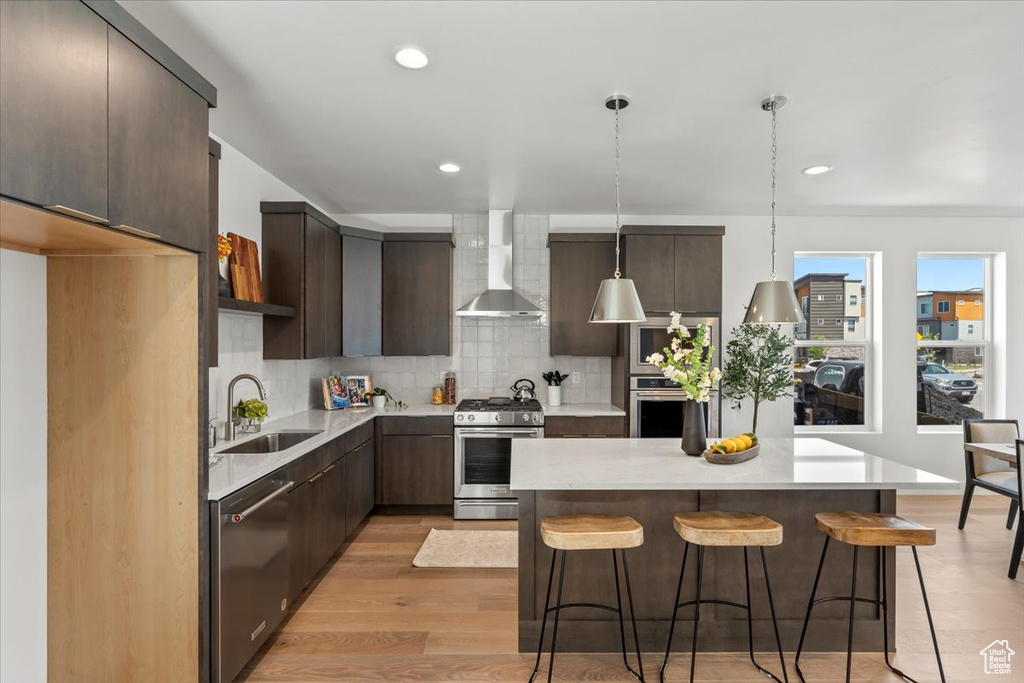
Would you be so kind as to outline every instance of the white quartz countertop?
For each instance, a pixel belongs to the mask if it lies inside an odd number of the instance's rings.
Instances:
[[[681,451],[678,439],[523,439],[513,441],[510,488],[514,490],[638,490],[819,489],[917,489],[958,490],[959,484],[952,480],[819,438],[771,438],[761,440],[760,454],[746,462],[730,465],[711,464],[702,457],[689,456]]]
[[[273,472],[279,468],[378,416],[420,417],[427,416],[451,417],[455,407],[450,405],[414,404],[401,409],[392,407],[382,408],[351,408],[333,411],[316,409],[300,413],[278,420],[265,422],[260,433],[249,435],[241,435],[233,441],[220,443],[211,452],[211,464],[209,472],[208,500],[219,500]],[[221,451],[261,435],[276,431],[320,431],[317,435],[291,448],[274,453],[262,454],[243,453],[225,454]]]
[[[584,417],[590,417],[605,416],[618,417],[625,416],[625,411],[611,404],[597,403],[567,403],[556,407],[543,404],[543,410],[546,417],[561,416]]]

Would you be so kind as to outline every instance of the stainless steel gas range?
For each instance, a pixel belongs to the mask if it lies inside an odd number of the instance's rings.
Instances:
[[[484,399],[467,399],[460,402],[454,413],[455,455],[454,460],[454,518],[459,519],[516,519],[518,508],[516,496],[509,488],[512,440],[523,438],[544,438],[544,417],[541,404],[535,399],[523,402],[505,398]]]

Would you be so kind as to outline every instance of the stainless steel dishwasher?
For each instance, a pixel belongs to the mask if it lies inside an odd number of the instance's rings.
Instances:
[[[287,479],[286,470],[282,468],[222,500],[210,502],[211,523],[212,621],[212,667],[214,683],[230,683],[281,622],[287,613],[289,582],[288,533],[288,505],[285,494],[295,484]]]

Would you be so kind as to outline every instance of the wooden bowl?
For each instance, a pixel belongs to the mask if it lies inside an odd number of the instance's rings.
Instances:
[[[729,454],[713,452],[709,448],[703,452],[703,456],[708,462],[716,464],[737,464],[751,459],[759,455],[760,443],[750,448],[745,450]]]

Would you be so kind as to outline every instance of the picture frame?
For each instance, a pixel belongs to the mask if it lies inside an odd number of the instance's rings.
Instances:
[[[346,380],[350,406],[366,406],[370,405],[370,395],[372,391],[372,384],[369,376],[365,375],[350,375],[345,378]]]
[[[351,399],[346,378],[339,375],[333,375],[322,378],[322,388],[324,403],[325,410],[336,410],[346,408],[351,405]]]

